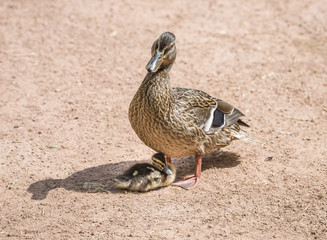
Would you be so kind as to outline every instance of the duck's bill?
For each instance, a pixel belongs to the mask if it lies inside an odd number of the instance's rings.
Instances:
[[[152,72],[152,73],[157,71],[159,68],[162,62],[162,54],[159,52],[157,50],[150,60],[146,66],[146,68],[148,72]]]
[[[168,175],[172,175],[173,173],[166,165],[163,169],[164,172]]]

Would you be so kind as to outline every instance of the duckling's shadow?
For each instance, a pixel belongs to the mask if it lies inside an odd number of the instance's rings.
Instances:
[[[118,190],[114,187],[112,179],[118,175],[123,173],[127,168],[134,164],[141,162],[147,162],[146,161],[124,161],[117,163],[111,163],[94,167],[88,168],[84,170],[76,172],[64,179],[47,179],[35,182],[28,187],[27,191],[33,194],[31,198],[35,200],[41,200],[45,199],[50,191],[59,188],[63,188],[67,190],[81,192],[93,193],[98,192],[117,192]]]
[[[122,192],[114,187],[112,179],[123,172],[132,165],[143,161],[124,161],[117,163],[111,163],[90,168],[77,172],[64,179],[47,179],[35,182],[28,187],[27,191],[33,194],[31,199],[37,200],[41,200],[45,199],[50,191],[59,188],[80,192],[94,193],[95,192],[108,192],[115,193]],[[239,156],[231,152],[222,152],[216,151],[203,157],[202,171],[211,168],[228,168],[237,166],[240,162],[237,160]],[[186,157],[188,158],[177,159],[173,159],[173,162],[178,170],[177,175],[182,176],[192,174],[194,173],[195,164],[194,157]],[[142,162],[148,162],[151,160],[146,160]]]

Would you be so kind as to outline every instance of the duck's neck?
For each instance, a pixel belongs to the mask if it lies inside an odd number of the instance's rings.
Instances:
[[[158,70],[162,70],[167,72],[168,73],[169,73],[173,65],[172,63],[170,64],[160,66],[162,67]]]
[[[154,73],[148,73],[145,78],[141,85],[140,89],[144,89],[146,91],[140,94],[147,97],[147,102],[148,106],[152,108],[153,111],[159,111],[163,113],[170,109],[175,100],[171,85],[170,84],[169,72],[166,69],[164,70],[161,69]]]
[[[142,84],[145,84],[148,89],[152,92],[153,91],[157,92],[159,94],[161,93],[165,95],[169,95],[172,94],[172,88],[170,82],[169,70],[168,72],[167,69],[161,69],[154,73],[148,73],[145,78]]]

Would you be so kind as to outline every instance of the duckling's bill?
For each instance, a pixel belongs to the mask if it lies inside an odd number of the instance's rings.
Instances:
[[[163,170],[167,175],[171,175],[174,173],[166,166],[164,166]]]

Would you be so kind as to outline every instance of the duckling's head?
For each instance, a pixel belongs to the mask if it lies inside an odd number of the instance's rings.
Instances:
[[[166,32],[161,34],[159,38],[153,43],[151,50],[152,57],[146,66],[147,71],[152,73],[156,72],[160,69],[165,69],[169,71],[176,57],[175,37],[174,33]]]
[[[171,175],[174,173],[168,168],[166,159],[163,153],[157,153],[152,156],[152,165],[159,170],[169,175]]]

